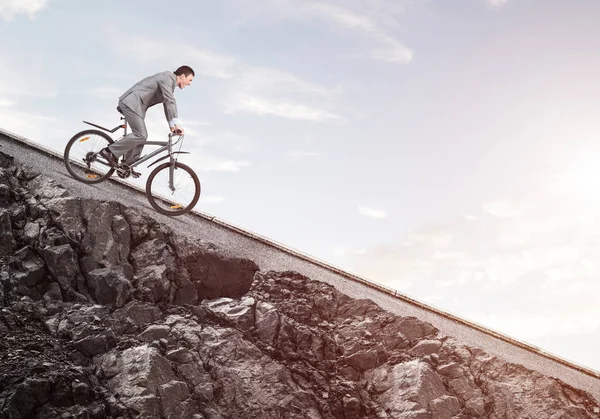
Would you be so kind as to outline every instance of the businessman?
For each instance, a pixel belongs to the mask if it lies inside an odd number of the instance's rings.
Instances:
[[[176,101],[173,94],[176,86],[182,89],[190,85],[195,75],[193,69],[188,66],[181,66],[175,72],[169,71],[161,72],[143,79],[128,90],[119,98],[118,109],[124,116],[132,132],[100,151],[100,155],[106,159],[113,168],[117,166],[119,157],[124,156],[124,164],[131,164],[139,158],[148,135],[145,123],[146,110],[159,103],[163,103],[164,110],[171,132],[183,135],[184,131],[179,122]],[[133,177],[139,177],[139,173],[132,170]]]

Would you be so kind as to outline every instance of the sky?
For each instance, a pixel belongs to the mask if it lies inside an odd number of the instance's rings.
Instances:
[[[186,64],[197,72],[191,86],[175,92],[189,156],[184,159],[200,175],[202,195],[196,209],[266,237],[433,306],[531,344],[576,363],[600,371],[597,349],[600,345],[600,75],[600,2],[593,0],[235,0],[210,1],[180,0],[168,6],[162,1],[0,0],[0,127],[61,152],[72,134],[86,128],[83,119],[111,128],[119,124],[116,108],[118,96],[143,77]],[[151,139],[164,139],[169,130],[161,105],[149,110],[147,123]]]

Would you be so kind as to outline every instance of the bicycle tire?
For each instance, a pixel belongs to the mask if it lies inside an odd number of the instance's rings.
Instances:
[[[183,170],[189,174],[194,183],[194,191],[191,201],[186,205],[182,207],[180,203],[170,199],[169,197],[154,195],[152,186],[155,181],[157,175],[162,171],[169,168],[171,163],[167,162],[160,165],[153,170],[149,176],[146,183],[146,195],[152,207],[159,213],[169,216],[177,216],[182,215],[190,211],[195,206],[199,199],[201,191],[201,187],[199,179],[195,172],[188,166],[179,162],[174,162],[175,170]]]
[[[88,141],[90,137],[95,136],[100,137],[100,142],[94,142],[98,146],[94,146],[87,152],[97,152],[101,149],[113,143],[113,139],[107,134],[101,131],[95,130],[85,130],[76,134],[70,139],[65,148],[64,155],[64,160],[66,168],[70,175],[77,180],[84,183],[91,184],[99,183],[107,179],[114,173],[115,169],[107,166],[105,172],[103,166],[91,168],[86,168],[83,158],[77,161],[79,156],[74,156],[73,147],[77,144]]]

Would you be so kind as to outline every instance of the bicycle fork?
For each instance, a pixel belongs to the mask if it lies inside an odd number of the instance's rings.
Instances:
[[[172,192],[175,192],[174,182],[174,178],[175,160],[173,159],[172,150],[172,143],[169,139],[168,148],[168,152],[170,157],[169,176],[169,187]]]

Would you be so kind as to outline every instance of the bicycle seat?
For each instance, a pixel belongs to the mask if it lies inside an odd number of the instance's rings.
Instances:
[[[123,111],[122,110],[118,105],[117,108],[116,108],[119,113],[123,114]]]

